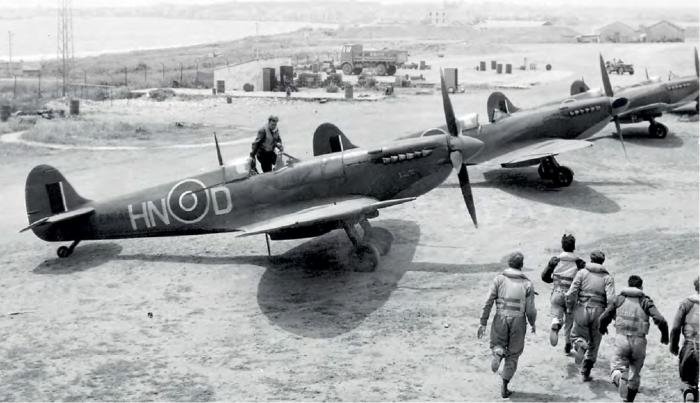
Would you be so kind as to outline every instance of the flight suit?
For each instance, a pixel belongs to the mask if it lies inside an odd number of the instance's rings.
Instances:
[[[255,140],[252,144],[251,158],[256,158],[260,162],[262,171],[267,172],[271,171],[277,160],[277,155],[274,148],[283,149],[278,127],[271,131],[268,123],[266,125],[259,129]]]
[[[684,344],[680,351],[679,362],[679,371],[681,380],[691,387],[697,389],[698,385],[699,345],[699,296],[695,294],[684,299],[679,308],[675,317],[673,327],[671,331],[671,352],[678,355],[678,346],[680,339],[681,332],[684,337]]]
[[[488,297],[482,309],[481,325],[486,326],[494,301],[496,305],[496,312],[492,323],[490,335],[490,347],[494,355],[504,359],[502,378],[508,382],[513,376],[517,368],[518,360],[523,351],[526,332],[526,320],[534,328],[537,314],[534,302],[534,289],[530,280],[519,270],[511,268],[507,268],[495,278],[490,288]]]
[[[566,295],[570,310],[573,314],[572,343],[579,349],[585,350],[583,373],[588,374],[596,361],[599,347],[602,337],[599,331],[598,319],[608,305],[608,301],[613,301],[615,297],[614,280],[603,266],[597,263],[588,263],[585,267],[577,272],[570,288]]]
[[[576,262],[582,260],[572,252],[562,252],[558,257],[559,261],[552,271],[551,267],[546,268],[542,275],[543,281],[554,284],[550,298],[550,314],[552,317],[552,329],[560,330],[563,322],[564,328],[565,339],[567,345],[571,345],[571,337],[570,333],[573,325],[573,315],[566,314],[566,294],[578,270]]]
[[[625,381],[625,374],[629,371],[629,376],[626,380],[628,388],[633,391],[632,400],[638,390],[641,378],[640,374],[645,361],[647,340],[646,336],[649,330],[649,317],[652,317],[662,334],[661,341],[662,345],[668,343],[668,327],[666,321],[654,305],[653,301],[643,293],[641,289],[630,287],[625,287],[603,313],[600,318],[600,333],[606,333],[608,324],[614,319],[616,332],[614,357],[611,363],[611,374],[619,370],[623,376],[622,381]]]

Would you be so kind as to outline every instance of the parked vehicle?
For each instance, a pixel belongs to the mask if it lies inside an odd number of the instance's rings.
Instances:
[[[347,44],[342,47],[341,54],[340,63],[343,73],[347,75],[353,74],[358,75],[366,68],[374,68],[377,75],[392,75],[396,72],[397,68],[402,67],[407,60],[408,55],[408,51],[386,49],[382,50],[363,50],[363,45],[359,44]]]
[[[633,76],[634,70],[633,64],[626,64],[621,60],[612,59],[614,60],[605,62],[607,72],[610,73],[615,72],[620,75],[624,74],[626,72]]]

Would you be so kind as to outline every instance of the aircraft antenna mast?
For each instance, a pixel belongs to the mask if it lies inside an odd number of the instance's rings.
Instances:
[[[73,35],[72,8],[72,0],[57,0],[57,80],[62,81],[62,96],[66,96],[66,91],[70,78],[70,72],[73,65],[74,56]]]

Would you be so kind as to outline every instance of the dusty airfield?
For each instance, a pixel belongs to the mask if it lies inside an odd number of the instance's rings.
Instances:
[[[512,385],[514,401],[620,400],[607,380],[611,349],[611,338],[605,337],[591,383],[582,384],[572,358],[549,346],[547,335],[549,286],[539,280],[539,270],[557,250],[562,232],[575,232],[582,256],[599,247],[609,256],[606,264],[620,287],[632,273],[643,275],[646,290],[670,322],[681,299],[692,292],[691,278],[698,273],[698,124],[670,115],[659,119],[671,129],[666,140],[646,138],[646,125],[624,126],[630,162],[625,161],[619,142],[610,137],[612,125],[596,135],[595,147],[558,158],[576,172],[573,186],[558,190],[542,186],[534,169],[504,170],[489,166],[470,167],[480,227],[472,228],[454,176],[437,189],[410,204],[383,210],[374,223],[391,230],[397,239],[375,273],[356,273],[343,264],[350,244],[342,231],[307,240],[272,243],[273,257],[267,258],[263,237],[237,239],[231,234],[190,237],[82,243],[69,260],[55,258],[55,247],[18,230],[25,226],[24,179],[34,164],[47,163],[59,168],[84,197],[100,199],[181,177],[216,165],[214,148],[116,151],[61,151],[2,144],[0,236],[0,400],[500,400],[497,375],[490,374],[488,341],[475,339],[481,305],[491,279],[503,268],[503,256],[517,248],[526,255],[526,271],[537,288],[538,333],[527,337],[526,348]],[[323,121],[334,121],[356,144],[368,146],[444,122],[438,95],[401,95],[381,102],[327,103],[240,100],[229,106],[220,99],[163,102],[133,100],[128,104],[85,105],[83,120],[118,115],[129,121],[148,120],[231,125],[230,139],[246,138],[271,113],[277,113],[288,153],[308,157],[313,129]],[[598,51],[638,63],[640,75],[612,78],[613,84],[642,80],[644,62],[655,74],[692,73],[692,44],[665,45],[528,45],[511,57],[514,64],[524,56],[549,60],[561,74],[558,79],[523,91],[503,90],[516,105],[526,107],[567,95],[570,81],[584,74],[591,86],[601,86],[595,63]],[[639,401],[680,400],[677,361],[659,341],[659,331],[651,329]],[[456,111],[484,113],[487,89],[452,96]],[[247,143],[223,147],[225,159],[247,154]],[[464,68],[487,56],[464,56]],[[211,141],[202,135],[189,142]]]

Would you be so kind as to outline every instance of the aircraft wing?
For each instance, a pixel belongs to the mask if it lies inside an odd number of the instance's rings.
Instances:
[[[94,207],[85,207],[72,210],[46,217],[40,219],[32,223],[28,226],[19,231],[22,232],[44,224],[48,224],[55,223],[94,213],[95,210]]]
[[[637,115],[656,114],[665,112],[674,107],[675,106],[670,104],[664,103],[654,103],[650,104],[641,106],[634,108],[628,109],[618,115],[618,117],[623,118],[629,116]]]
[[[547,157],[592,146],[592,142],[581,140],[550,139],[535,142],[495,158],[492,161],[506,168],[532,165]]]
[[[306,226],[324,222],[340,220],[362,214],[366,214],[379,209],[415,200],[413,197],[380,201],[374,198],[363,196],[348,196],[350,197],[321,200],[312,206],[306,204],[300,205],[296,210],[293,205],[287,212],[242,228],[237,236],[247,236],[271,232],[278,230]]]

